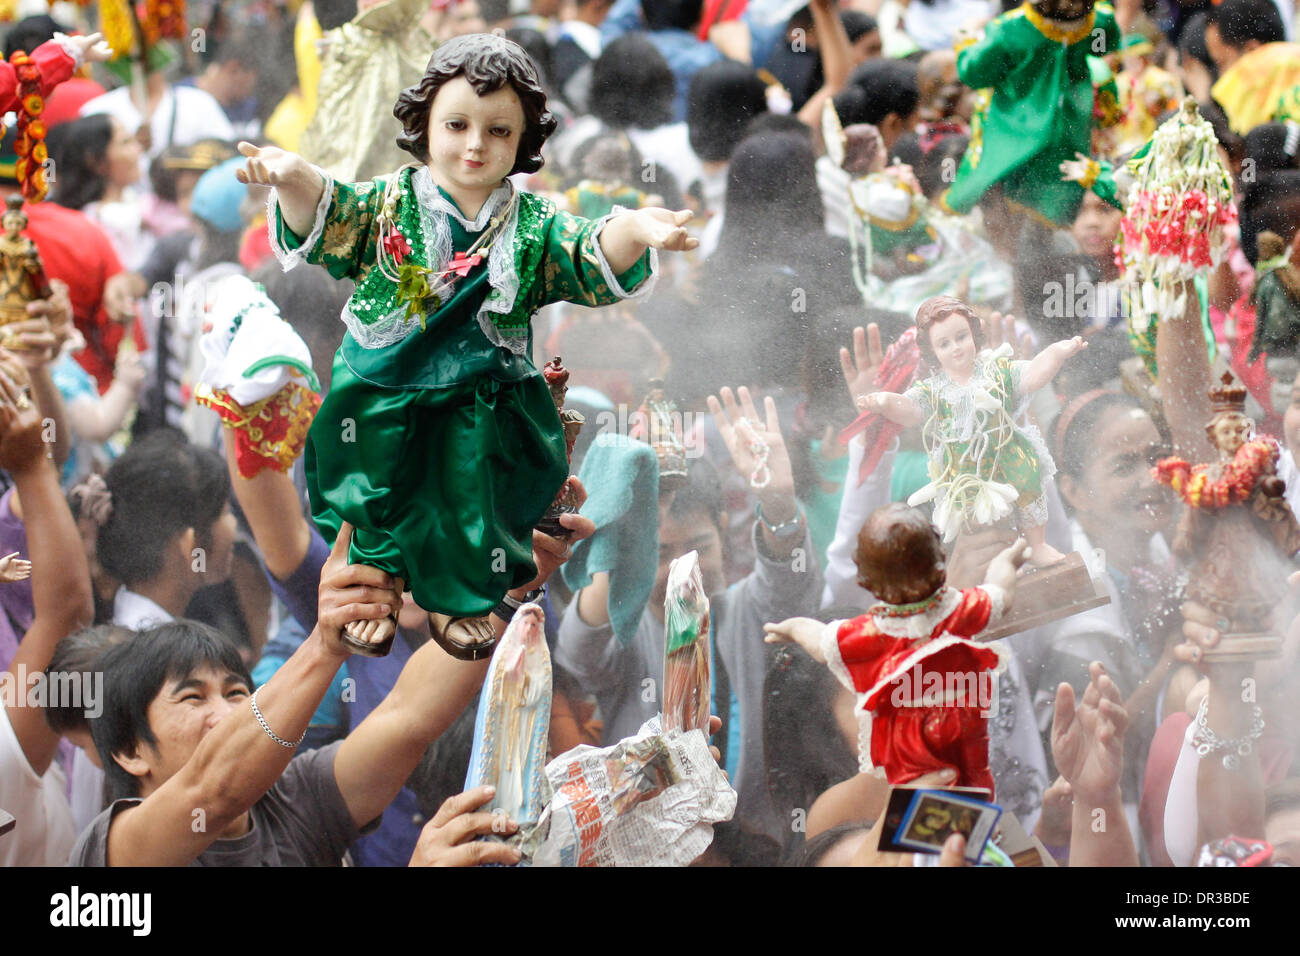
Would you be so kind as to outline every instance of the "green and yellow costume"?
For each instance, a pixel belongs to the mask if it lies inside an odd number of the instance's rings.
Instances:
[[[985,525],[1015,511],[1022,528],[1037,527],[1048,521],[1043,482],[1054,474],[1056,468],[1036,426],[1016,424],[1027,401],[1020,382],[1030,362],[1013,360],[1011,346],[1005,345],[996,350],[984,350],[977,356],[971,378],[966,384],[957,384],[943,371],[915,383],[904,394],[924,415],[922,434],[929,458],[930,485],[911,495],[909,505],[935,499],[934,522],[949,541],[966,525]]]
[[[984,92],[973,120],[971,142],[944,201],[948,208],[964,215],[993,187],[1000,185],[1008,202],[1029,209],[1056,226],[1072,224],[1087,187],[1111,204],[1118,205],[1113,180],[1106,175],[1087,185],[1061,181],[1060,162],[1090,154],[1094,109],[1094,85],[1088,57],[1118,51],[1120,36],[1111,7],[1099,4],[1073,29],[1067,32],[1026,4],[989,22],[981,39],[958,51],[957,70],[962,83]]]
[[[376,266],[381,201],[390,176],[363,183],[327,183],[312,232],[302,239],[285,227],[277,204],[272,200],[272,244],[286,269],[300,260],[322,265],[336,278],[356,278],[356,290],[342,313],[348,331],[335,358],[331,387],[308,436],[305,463],[313,516],[329,541],[345,520],[355,527],[349,559],[404,578],[421,608],[457,617],[486,615],[505,593],[535,577],[530,534],[568,476],[564,436],[551,394],[531,360],[531,316],[542,306],[564,300],[594,307],[646,292],[657,263],[652,249],[622,275],[614,276],[597,242],[602,223],[559,213],[551,202],[503,184],[470,222],[423,167],[400,169],[395,222],[411,249],[404,261],[443,270],[455,252],[466,252],[495,216],[502,222],[483,260],[459,280],[444,301],[412,319],[394,281]]]

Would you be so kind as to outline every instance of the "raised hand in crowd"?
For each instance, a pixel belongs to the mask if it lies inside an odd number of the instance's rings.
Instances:
[[[763,526],[763,541],[770,554],[783,557],[802,542],[802,535],[789,533],[801,519],[794,491],[794,482],[790,459],[781,430],[775,402],[770,395],[764,401],[765,414],[760,417],[748,388],[741,386],[736,393],[725,387],[720,390],[721,397],[710,395],[707,400],[708,407],[721,434],[735,466],[757,495]]]
[[[0,352],[0,466],[12,477],[24,504],[29,562],[7,555],[3,575],[30,573],[34,618],[9,666],[12,674],[34,674],[44,671],[61,639],[92,622],[93,608],[89,567],[78,529],[62,493],[55,468],[49,458],[41,414],[17,377],[24,369],[7,353]],[[6,709],[8,720],[28,762],[38,776],[44,774],[54,756],[60,738],[46,724],[42,707],[14,707]]]
[[[867,395],[875,389],[875,378],[883,362],[884,352],[879,327],[876,323],[870,323],[865,329],[860,326],[853,329],[853,351],[841,346],[839,352],[839,360],[850,400],[856,411],[858,399]]]
[[[1129,721],[1119,689],[1097,661],[1089,666],[1090,683],[1079,700],[1068,683],[1058,685],[1051,737],[1053,760],[1073,795],[1070,860],[1072,866],[1138,866],[1138,857],[1122,805],[1120,783],[1124,757],[1123,744]]]

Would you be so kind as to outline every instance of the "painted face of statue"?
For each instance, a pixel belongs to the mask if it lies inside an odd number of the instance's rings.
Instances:
[[[0,228],[2,228],[5,234],[11,238],[16,238],[27,224],[26,216],[18,211],[8,211],[0,219]]]
[[[977,349],[966,315],[955,313],[941,321],[934,323],[929,330],[931,345],[939,364],[949,376],[960,382],[969,378],[973,369]]]
[[[514,166],[525,123],[523,108],[518,95],[509,84],[481,97],[462,75],[447,82],[438,92],[431,107],[429,122],[429,162],[435,181],[460,202],[481,200],[498,187]]]
[[[1253,423],[1251,419],[1237,412],[1229,412],[1218,415],[1212,427],[1211,436],[1213,442],[1223,455],[1230,457],[1249,439],[1253,430]]]

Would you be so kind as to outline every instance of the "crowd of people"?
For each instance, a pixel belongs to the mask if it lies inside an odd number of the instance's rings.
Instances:
[[[998,18],[1032,15],[1012,0],[310,0],[187,3],[184,30],[124,57],[75,40],[108,28],[71,3],[0,26],[6,59],[44,47],[76,60],[72,77],[43,94],[50,195],[36,203],[26,189],[14,123],[0,142],[0,185],[38,251],[51,290],[0,331],[0,552],[31,563],[0,566],[0,812],[4,865],[472,865],[520,862],[486,788],[465,789],[487,652],[522,601],[541,604],[553,666],[548,754],[620,742],[660,711],[669,564],[696,551],[710,603],[715,753],[738,797],[698,865],[900,865],[877,845],[890,783],[861,769],[855,696],[803,648],[766,642],[764,626],[791,618],[852,619],[874,606],[853,559],[859,531],[875,509],[910,498],[930,480],[920,421],[841,438],[873,392],[901,392],[943,361],[915,307],[939,292],[970,302],[971,348],[1005,349],[1028,366],[1055,341],[1079,342],[1025,392],[1020,421],[1056,464],[1043,469],[1038,553],[1080,554],[1106,602],[1005,637],[987,753],[996,802],[1062,866],[1192,866],[1232,837],[1270,846],[1272,865],[1300,865],[1300,593],[1277,595],[1280,658],[1258,662],[1209,659],[1228,622],[1186,596],[1188,565],[1171,551],[1182,504],[1154,475],[1159,459],[1203,452],[1179,397],[1204,393],[1224,367],[1243,381],[1259,433],[1277,436],[1288,503],[1300,507],[1300,333],[1258,348],[1257,325],[1300,320],[1300,143],[1300,49],[1292,0],[1122,0],[1112,12],[1124,39],[1097,59],[1090,161],[1118,170],[1190,96],[1213,127],[1240,215],[1226,255],[1205,271],[1197,320],[1169,324],[1159,345],[1131,321],[1116,253],[1125,199],[1079,189],[1067,222],[1047,222],[994,189],[960,214],[945,195],[985,134],[990,94],[960,82],[957,54]],[[305,347],[289,429],[216,409],[205,367],[231,295],[280,315]],[[829,115],[848,133],[865,128],[929,231],[895,246],[887,223],[864,260],[848,161],[836,158]],[[608,443],[652,393],[674,403],[676,434],[653,482]],[[468,50],[481,34],[512,40],[526,63],[501,80],[434,70],[430,55]],[[961,533],[946,557],[949,584],[973,588],[1016,535],[1005,526]],[[570,372],[565,406],[587,418],[566,467],[539,370],[555,355]],[[510,546],[522,513],[551,501],[564,474],[575,507],[521,550]],[[411,239],[420,258],[456,249],[462,285],[411,293]],[[507,567],[467,569],[500,542]],[[248,468],[250,448],[279,466]]]

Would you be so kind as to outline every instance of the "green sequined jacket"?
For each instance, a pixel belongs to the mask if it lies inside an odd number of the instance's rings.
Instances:
[[[540,307],[563,300],[595,308],[649,292],[657,268],[657,255],[652,249],[622,275],[614,275],[599,245],[599,232],[609,217],[589,221],[558,210],[550,200],[522,192],[512,204],[513,187],[507,182],[491,195],[473,222],[433,183],[426,167],[407,166],[397,172],[396,224],[411,249],[407,260],[443,269],[461,242],[478,234],[496,216],[505,220],[486,258],[486,284],[471,277],[461,282],[481,286],[480,295],[456,295],[442,308],[467,310],[466,321],[475,322],[486,341],[479,340],[484,351],[499,346],[521,360],[529,354],[531,317]],[[273,249],[286,270],[301,261],[323,265],[334,278],[355,278],[357,285],[342,314],[353,342],[345,344],[345,352],[384,350],[421,333],[421,323],[407,316],[406,304],[398,301],[396,281],[375,265],[379,236],[378,214],[391,176],[360,183],[333,182],[329,177],[309,236],[301,239],[285,226],[274,194],[271,199],[269,221]]]

